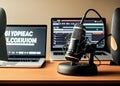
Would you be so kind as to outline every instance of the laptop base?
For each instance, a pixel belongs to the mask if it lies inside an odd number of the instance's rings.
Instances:
[[[10,61],[12,62],[6,61],[0,61],[0,67],[24,67],[22,68],[31,67],[35,67],[39,68],[43,67],[43,66],[46,61],[44,58],[42,58],[37,62],[18,62]]]

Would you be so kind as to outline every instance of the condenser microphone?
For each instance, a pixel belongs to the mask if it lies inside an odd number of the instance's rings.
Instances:
[[[97,67],[93,62],[94,58],[93,60],[95,50],[92,48],[96,48],[96,45],[94,44],[89,45],[87,42],[88,41],[86,37],[86,29],[84,25],[83,24],[87,14],[89,11],[93,11],[97,13],[101,20],[102,18],[98,12],[96,10],[92,9],[88,9],[85,13],[82,19],[81,18],[81,22],[74,25],[72,34],[70,38],[69,45],[68,43],[68,48],[65,54],[66,61],[67,60],[71,61],[69,62],[64,62],[59,64],[57,68],[57,72],[62,74],[71,75],[96,75],[98,72]],[[90,56],[89,62],[79,62],[81,58],[85,56],[86,53],[90,53],[90,54],[89,58]]]
[[[78,62],[80,60],[84,53],[85,43],[85,31],[86,33],[85,29],[86,30],[84,26],[83,25],[83,24],[76,23],[74,26],[72,35],[71,36],[69,44],[68,49],[65,55],[65,57],[66,59],[71,61]]]

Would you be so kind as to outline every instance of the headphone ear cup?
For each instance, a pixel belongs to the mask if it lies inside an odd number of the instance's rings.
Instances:
[[[0,37],[5,33],[6,27],[6,21],[7,23],[6,18],[6,13],[4,9],[2,8],[0,8]]]
[[[111,31],[112,35],[111,40],[111,52],[113,60],[115,63],[116,64],[120,64],[120,8],[116,8],[114,11],[112,18]]]

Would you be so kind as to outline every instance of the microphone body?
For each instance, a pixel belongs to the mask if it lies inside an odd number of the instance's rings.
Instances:
[[[78,23],[74,25],[73,32],[71,36],[69,44],[68,49],[65,55],[65,57],[66,59],[71,61],[78,62],[85,53],[84,51],[86,43],[85,38],[85,33],[86,35],[85,31],[86,33],[85,29],[86,30],[84,26],[81,24]]]

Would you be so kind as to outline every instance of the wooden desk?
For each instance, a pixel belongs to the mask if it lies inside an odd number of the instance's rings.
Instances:
[[[0,68],[0,84],[20,84],[24,83],[29,84],[59,84],[57,83],[62,84],[90,84],[97,83],[101,84],[104,83],[108,84],[112,83],[116,84],[114,83],[120,84],[120,66],[111,66],[110,67],[109,62],[103,62],[102,65],[98,66],[98,71],[99,71],[98,75],[94,76],[70,76],[59,74],[57,71],[57,65],[62,62],[64,61],[47,61],[45,67],[43,68]]]

